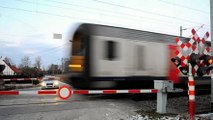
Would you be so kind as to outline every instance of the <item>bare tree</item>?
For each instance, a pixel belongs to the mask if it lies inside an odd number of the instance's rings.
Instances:
[[[30,67],[31,61],[30,62],[30,57],[29,56],[25,56],[25,57],[21,59],[21,65],[20,66],[26,67]]]
[[[13,63],[11,58],[7,57],[4,58],[5,63],[7,63],[9,65],[14,65],[14,63]]]
[[[61,74],[62,73],[60,69],[59,70],[59,65],[54,64],[50,64],[52,65],[49,65],[48,70],[47,69],[48,74],[53,74],[51,75],[57,74]]]
[[[39,70],[41,67],[41,57],[39,56],[35,58],[35,68],[36,66]]]

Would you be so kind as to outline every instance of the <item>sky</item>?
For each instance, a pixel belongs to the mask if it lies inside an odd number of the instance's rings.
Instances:
[[[208,31],[210,32],[210,9],[209,0],[62,0],[0,0],[0,56],[11,58],[12,62],[18,66],[21,62],[21,59],[25,56],[29,56],[33,66],[35,59],[35,57],[40,56],[42,60],[42,66],[46,67],[51,64],[61,64],[61,58],[69,58],[70,46],[69,40],[72,33],[70,30],[72,30],[75,23],[82,23],[86,22],[128,28],[173,35],[180,35],[180,26],[183,26],[183,36],[188,38],[191,34],[191,29],[195,28],[201,37]],[[53,36],[54,33],[62,34],[62,39],[54,39]]]

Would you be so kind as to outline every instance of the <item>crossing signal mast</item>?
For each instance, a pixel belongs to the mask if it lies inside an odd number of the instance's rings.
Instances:
[[[175,65],[176,66],[178,71],[179,71],[184,75],[188,75],[188,84],[189,88],[188,92],[189,98],[189,114],[190,120],[194,120],[195,109],[195,87],[194,76],[196,75],[200,77],[210,73],[210,72],[213,68],[213,57],[211,56],[210,55],[211,50],[209,46],[206,46],[206,41],[209,36],[209,34],[207,31],[206,33],[202,39],[201,40],[194,29],[192,29],[192,38],[186,43],[183,42],[178,38],[175,39],[176,44],[178,45],[181,50],[176,51],[177,57],[173,58],[171,58],[171,60]]]

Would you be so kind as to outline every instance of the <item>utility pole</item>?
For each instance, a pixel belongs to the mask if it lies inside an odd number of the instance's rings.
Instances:
[[[180,37],[182,37],[182,34],[183,30],[187,30],[187,28],[183,29],[182,25],[181,27],[180,25]]]
[[[211,31],[211,56],[213,56],[213,35],[212,37],[213,33],[213,21],[212,23],[213,17],[213,1],[211,0],[210,1],[210,17]],[[213,69],[211,72],[211,111],[213,111],[213,74],[212,76],[213,72]]]
[[[180,26],[180,37],[182,37],[182,26]]]
[[[64,69],[64,58],[62,56],[61,61],[61,71],[63,75]]]

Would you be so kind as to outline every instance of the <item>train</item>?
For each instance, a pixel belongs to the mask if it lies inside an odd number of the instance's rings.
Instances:
[[[78,88],[84,89],[89,88],[100,89],[109,88],[144,87],[153,87],[153,80],[170,80],[177,84],[183,83],[187,83],[187,76],[181,74],[176,72],[176,66],[171,62],[171,58],[177,57],[175,53],[178,49],[175,43],[175,38],[180,36],[177,36],[152,32],[119,27],[97,24],[85,23],[81,23],[74,29],[69,38],[71,46],[70,55],[70,62],[69,66],[70,72],[68,76],[68,81],[73,87]],[[189,41],[190,38],[181,37],[182,41]],[[201,78],[210,81],[210,76]],[[201,79],[200,77],[195,79]]]

